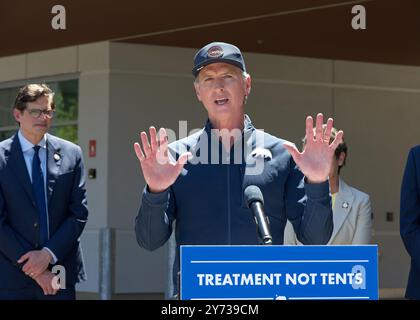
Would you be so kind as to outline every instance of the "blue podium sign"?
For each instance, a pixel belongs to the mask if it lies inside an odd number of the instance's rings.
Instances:
[[[331,299],[378,299],[378,280],[377,245],[351,246],[334,246],[181,246],[180,285],[180,296],[182,300],[199,299],[233,299],[276,300]]]

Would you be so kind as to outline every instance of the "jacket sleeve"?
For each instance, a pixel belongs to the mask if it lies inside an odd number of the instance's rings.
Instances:
[[[25,244],[25,242],[9,225],[6,220],[6,208],[3,194],[0,187],[0,252],[8,258],[16,267],[21,268],[21,265],[17,263],[20,257],[31,249],[31,244]]]
[[[135,220],[135,230],[137,242],[141,247],[151,251],[160,247],[170,238],[172,231],[172,223],[174,219],[175,207],[175,201],[173,192],[171,187],[160,193],[150,193],[147,184],[143,191],[141,205],[137,216]]]
[[[286,183],[285,194],[286,211],[287,217],[292,224],[297,236],[297,240],[306,245],[327,244],[332,234],[333,228],[333,223],[331,203],[331,197],[329,191],[329,186],[328,181],[320,183],[312,184],[306,183],[303,175],[291,157],[290,158],[289,167],[290,171],[288,179]]]
[[[64,221],[45,246],[51,250],[54,253],[58,260],[64,259],[69,252],[77,243],[86,224],[88,216],[88,212],[85,182],[85,175],[81,149],[78,147],[74,172],[74,177],[72,191],[68,209],[69,215]]]
[[[363,245],[370,244],[371,237],[372,221],[371,215],[372,213],[370,197],[366,195],[360,205],[358,209],[356,227],[352,242],[353,245]]]
[[[420,200],[418,168],[419,164],[416,160],[414,153],[415,153],[414,148],[409,153],[403,177],[401,189],[400,202],[400,233],[405,246],[412,259],[412,263],[420,270],[420,223],[419,225],[420,217]]]

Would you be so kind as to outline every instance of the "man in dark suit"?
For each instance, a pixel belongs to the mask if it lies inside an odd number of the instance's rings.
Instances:
[[[401,188],[400,217],[400,233],[405,246],[411,258],[411,267],[405,297],[411,299],[420,299],[420,214],[420,145],[411,149],[409,153],[406,165]]]
[[[86,279],[79,239],[86,223],[88,214],[82,154],[80,147],[68,141],[58,138],[47,133],[55,111],[54,94],[47,85],[30,84],[20,89],[17,95],[13,109],[15,119],[19,124],[19,131],[12,137],[0,143],[0,299],[75,299],[75,283]]]

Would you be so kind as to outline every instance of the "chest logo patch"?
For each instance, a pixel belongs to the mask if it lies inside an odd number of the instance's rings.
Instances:
[[[261,148],[256,148],[251,152],[251,156],[254,158],[257,158],[271,160],[272,158],[272,154],[270,150],[269,149]]]

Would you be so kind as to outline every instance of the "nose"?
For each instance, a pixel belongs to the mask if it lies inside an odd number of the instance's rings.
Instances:
[[[215,89],[219,89],[223,91],[225,85],[224,84],[224,79],[222,78],[216,78],[214,82],[214,87]]]
[[[39,118],[44,119],[42,120],[47,120],[50,118],[46,115],[48,114],[42,113],[41,114]]]

